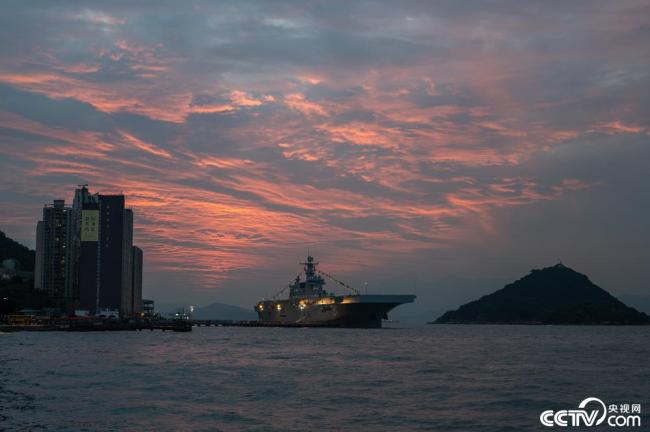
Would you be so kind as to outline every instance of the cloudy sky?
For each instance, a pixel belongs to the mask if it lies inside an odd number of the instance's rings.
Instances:
[[[560,259],[615,294],[644,294],[650,290],[650,179],[650,6],[647,1],[523,2],[519,1],[359,2],[6,2],[0,4],[0,230],[32,247],[41,206],[55,198],[71,199],[76,184],[88,183],[93,192],[124,192],[135,213],[136,242],[145,250],[145,295],[162,301],[206,303],[220,301],[249,306],[261,297],[275,293],[300,270],[296,264],[309,248],[326,269],[350,283],[377,292],[417,292],[426,306],[442,300],[445,280],[505,281],[523,276],[530,268],[552,265]]]

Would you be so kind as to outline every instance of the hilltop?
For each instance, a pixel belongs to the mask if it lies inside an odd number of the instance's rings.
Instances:
[[[519,323],[554,324],[650,324],[650,316],[629,307],[603,289],[592,283],[588,277],[561,264],[550,267],[532,270],[530,274],[514,282],[495,292],[463,305],[456,310],[447,312],[437,319],[434,323],[472,323],[515,324]]]

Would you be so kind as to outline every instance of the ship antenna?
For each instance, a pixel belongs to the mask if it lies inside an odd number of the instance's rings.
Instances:
[[[348,289],[358,295],[361,295],[361,292],[357,289],[345,283],[331,275],[319,269],[315,270],[320,274],[321,274],[342,286]]]

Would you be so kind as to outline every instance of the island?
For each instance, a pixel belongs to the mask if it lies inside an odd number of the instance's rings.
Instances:
[[[554,324],[577,325],[633,325],[650,324],[650,316],[626,305],[603,289],[591,282],[587,276],[560,263],[550,267],[532,270],[529,274],[513,283],[509,284],[495,292],[463,305],[456,310],[447,312],[430,324]]]

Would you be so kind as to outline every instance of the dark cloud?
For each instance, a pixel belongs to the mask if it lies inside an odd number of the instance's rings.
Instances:
[[[107,131],[112,129],[110,116],[98,111],[88,104],[72,98],[60,99],[53,99],[39,94],[18,90],[11,86],[0,84],[0,109],[17,114],[25,118],[36,121],[45,125],[73,129],[80,129],[100,131]]]

